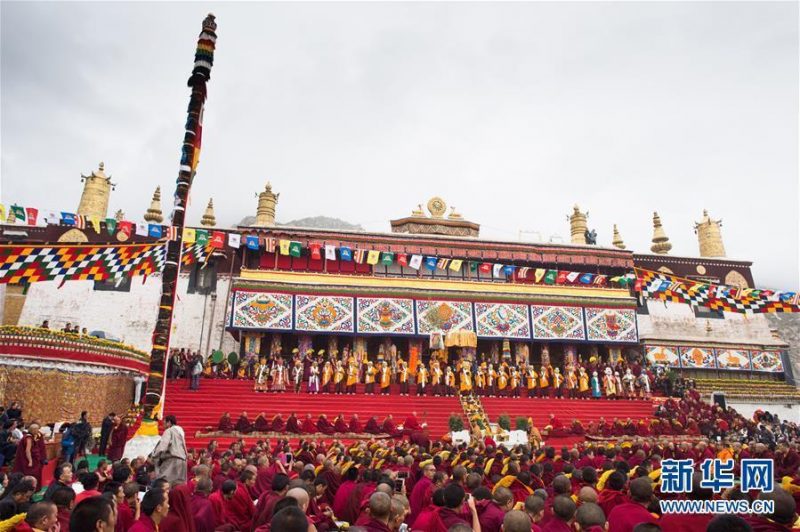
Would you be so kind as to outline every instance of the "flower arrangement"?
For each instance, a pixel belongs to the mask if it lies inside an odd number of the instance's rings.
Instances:
[[[49,347],[57,349],[71,349],[136,359],[142,361],[149,361],[149,355],[128,345],[116,341],[36,327],[14,326],[0,326],[0,344],[15,345],[27,347]]]
[[[458,432],[464,430],[464,425],[462,417],[459,414],[451,413],[448,420],[448,425],[451,432]]]
[[[507,414],[501,414],[498,418],[498,425],[503,429],[507,431],[509,431],[511,426],[510,416]]]

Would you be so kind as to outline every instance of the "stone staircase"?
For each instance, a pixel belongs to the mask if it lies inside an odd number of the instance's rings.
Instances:
[[[728,399],[739,399],[752,400],[760,402],[788,402],[795,403],[800,402],[800,390],[794,386],[782,381],[776,381],[741,379],[695,379],[696,390],[705,398],[709,398],[712,392],[724,392]]]

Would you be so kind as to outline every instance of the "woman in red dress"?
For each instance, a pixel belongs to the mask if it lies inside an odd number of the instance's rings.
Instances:
[[[43,467],[47,462],[44,438],[40,431],[40,425],[33,421],[28,427],[28,432],[24,435],[17,448],[14,466],[14,472],[20,472],[24,475],[33,476],[37,481],[37,489],[42,486],[42,471]]]

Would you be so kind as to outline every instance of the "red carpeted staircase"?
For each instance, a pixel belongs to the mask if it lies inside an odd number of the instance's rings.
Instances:
[[[197,438],[195,434],[209,426],[216,430],[222,413],[229,411],[234,423],[242,411],[246,411],[251,422],[263,411],[270,418],[279,412],[286,419],[293,411],[302,422],[308,412],[316,420],[320,414],[326,414],[331,422],[341,412],[349,422],[351,414],[358,414],[363,426],[370,417],[375,416],[381,424],[387,414],[392,414],[396,424],[402,424],[409,414],[416,411],[418,421],[427,423],[431,438],[437,439],[449,432],[448,420],[451,413],[464,415],[457,397],[434,397],[400,396],[398,388],[393,384],[393,393],[389,395],[363,394],[363,385],[358,386],[356,395],[314,394],[289,392],[275,393],[258,393],[253,390],[253,380],[232,380],[202,379],[199,391],[189,391],[186,379],[168,381],[164,413],[176,415],[179,425],[184,428],[188,447],[206,446],[209,438]],[[217,438],[221,445],[225,445],[235,438]]]

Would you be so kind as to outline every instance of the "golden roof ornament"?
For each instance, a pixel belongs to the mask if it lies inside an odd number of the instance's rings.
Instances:
[[[275,218],[276,208],[280,194],[273,193],[270,181],[267,181],[264,191],[258,194],[258,202],[255,226],[273,226],[275,223]]]
[[[449,215],[448,214],[448,219],[454,220],[458,220],[463,219],[462,215],[456,212],[456,208],[453,206],[450,207],[451,211]]]
[[[213,205],[213,198],[210,198],[204,214],[203,215],[201,221],[201,225],[207,227],[215,227],[216,223]]]
[[[159,224],[164,220],[161,205],[161,198],[160,185],[155,190],[152,198],[150,207],[147,210],[144,216],[144,219],[149,222]]]
[[[613,224],[613,234],[612,245],[620,249],[626,249],[624,242],[621,237],[616,224]]]
[[[84,186],[76,213],[91,218],[97,217],[102,219],[106,218],[110,196],[110,192],[114,189],[115,184],[111,182],[111,176],[106,175],[104,169],[104,162],[99,162],[97,170],[92,171],[89,176],[81,174],[81,180],[84,184]]]
[[[651,251],[656,254],[663,254],[665,255],[671,250],[672,246],[662,226],[661,219],[657,212],[654,212],[653,219],[653,224],[654,230],[652,240]]]
[[[426,216],[422,206],[422,204],[418,204],[417,208],[412,210],[412,217],[424,217]]]
[[[579,207],[576,203],[573,208],[573,213],[569,216],[570,228],[571,243],[576,244],[583,245],[587,244],[587,239],[586,237],[588,229],[587,219],[588,217],[588,212],[584,213],[580,211]]]
[[[725,257],[726,254],[721,234],[721,230],[722,220],[712,220],[709,215],[707,210],[703,210],[703,217],[701,221],[695,224],[695,231],[698,236],[699,251],[701,257]]]
[[[445,201],[441,198],[437,196],[430,199],[427,204],[427,207],[432,217],[437,218],[443,218],[447,208]]]
[[[123,210],[122,209],[118,209],[115,214],[114,217],[117,222],[122,221],[125,219],[125,215]]]

